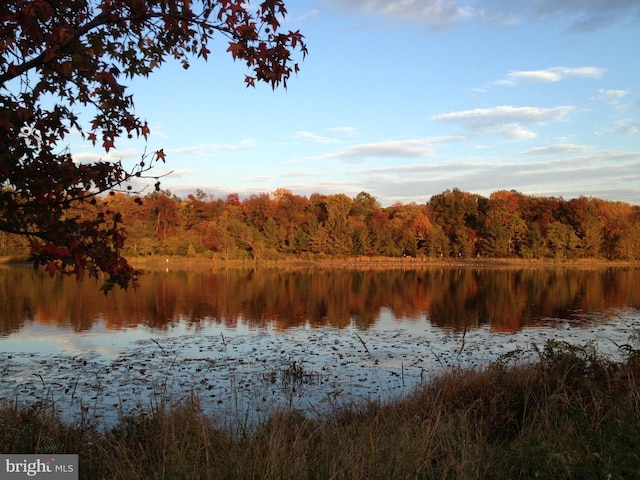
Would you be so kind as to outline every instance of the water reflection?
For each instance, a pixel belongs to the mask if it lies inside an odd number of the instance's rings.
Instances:
[[[382,309],[390,311],[396,320],[427,318],[433,326],[460,329],[489,324],[493,330],[516,331],[551,318],[576,318],[578,314],[630,307],[639,308],[640,268],[461,268],[434,268],[413,270],[391,269],[327,269],[323,268],[289,269],[262,268],[249,270],[229,269],[210,271],[189,271],[151,272],[143,277],[140,288],[135,292],[112,292],[107,298],[100,292],[95,282],[87,280],[78,283],[72,278],[52,278],[27,268],[0,268],[0,333],[6,335],[31,322],[73,329],[78,332],[89,330],[98,322],[109,330],[141,325],[161,329],[183,322],[197,329],[216,324],[232,329],[240,322],[253,328],[269,327],[281,331],[302,325],[342,327],[354,325],[364,330],[378,323]]]

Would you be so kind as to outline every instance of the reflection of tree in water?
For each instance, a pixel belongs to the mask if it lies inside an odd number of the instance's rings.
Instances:
[[[478,326],[481,318],[480,311],[481,304],[478,295],[479,290],[478,277],[475,270],[464,268],[448,268],[427,272],[426,277],[429,283],[429,288],[433,293],[433,300],[429,314],[430,322],[436,326],[459,329]]]
[[[51,279],[29,269],[0,269],[0,292],[4,301],[0,304],[0,331],[5,333],[18,329],[26,319],[41,323],[70,326],[78,331],[89,329],[95,321],[102,320],[108,328],[120,328],[139,324],[162,328],[179,321],[188,323],[197,328],[217,324],[233,328],[240,322],[258,328],[269,326],[279,330],[300,326],[343,328],[350,325],[365,329],[375,324],[384,310],[400,321],[427,319],[435,326],[460,330],[489,323],[494,330],[514,331],[537,322],[542,318],[575,318],[576,313],[640,306],[636,287],[640,282],[640,268],[508,268],[434,267],[421,269],[339,269],[317,268],[280,269],[268,268],[251,270],[231,269],[208,271],[153,272],[144,276],[137,292],[112,292],[106,298],[92,281],[75,282],[72,278]]]

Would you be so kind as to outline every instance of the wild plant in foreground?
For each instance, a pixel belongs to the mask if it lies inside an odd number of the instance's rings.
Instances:
[[[574,346],[564,342],[551,341],[536,349],[538,356],[534,362],[523,362],[521,353],[508,354],[487,367],[465,370],[457,368],[444,372],[406,397],[388,403],[374,402],[338,407],[325,416],[310,417],[297,410],[276,411],[267,419],[246,429],[242,435],[203,412],[195,395],[178,402],[158,402],[148,414],[122,418],[113,429],[103,432],[81,425],[64,425],[51,413],[8,404],[0,409],[0,451],[41,451],[45,444],[61,453],[80,453],[81,478],[137,479],[158,478],[185,479],[230,479],[381,478],[467,479],[560,478],[570,479],[611,478],[640,478],[640,365],[635,351],[629,351],[623,362],[613,362],[599,357],[594,345]]]

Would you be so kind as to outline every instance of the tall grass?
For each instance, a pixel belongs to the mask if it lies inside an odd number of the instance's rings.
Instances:
[[[627,354],[623,362],[613,362],[600,357],[593,345],[575,346],[552,340],[537,350],[538,356],[535,362],[524,362],[516,351],[483,368],[446,371],[408,397],[385,403],[374,402],[337,408],[322,418],[312,418],[297,410],[274,412],[269,419],[246,430],[224,425],[202,411],[195,396],[176,404],[166,401],[155,404],[148,415],[121,418],[119,424],[105,432],[87,419],[65,425],[50,409],[9,404],[0,408],[0,450],[4,453],[79,453],[81,478],[102,479],[406,479],[527,479],[531,478],[612,479],[640,478],[640,351],[631,347],[621,348]]]

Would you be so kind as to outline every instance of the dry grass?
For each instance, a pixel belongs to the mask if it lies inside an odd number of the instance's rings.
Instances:
[[[201,412],[196,397],[172,406],[169,402],[156,404],[149,415],[122,419],[116,427],[105,433],[86,421],[64,426],[50,410],[6,405],[0,411],[0,451],[7,453],[80,453],[81,478],[102,479],[306,479],[415,479],[496,479],[561,478],[573,479],[640,478],[640,351],[627,347],[627,360],[619,364],[599,358],[591,345],[576,347],[560,342],[548,342],[539,352],[538,362],[521,364],[517,353],[503,357],[483,370],[448,371],[409,397],[386,404],[372,403],[337,409],[322,419],[309,418],[299,411],[275,412],[267,422],[241,429],[218,425],[216,419]]]
[[[495,268],[502,267],[544,267],[560,265],[564,266],[587,267],[610,266],[626,266],[635,264],[629,261],[594,259],[580,259],[558,260],[548,258],[538,259],[473,257],[459,258],[446,258],[419,256],[415,257],[353,256],[334,257],[326,255],[311,255],[302,257],[292,256],[285,256],[275,259],[263,258],[258,261],[251,259],[244,260],[200,257],[164,256],[151,256],[127,257],[132,265],[143,270],[162,270],[166,268],[188,270],[200,270],[216,268],[255,268],[257,265],[263,267],[293,268],[324,267],[328,268],[375,269],[404,268],[424,268],[440,266],[466,266]]]

